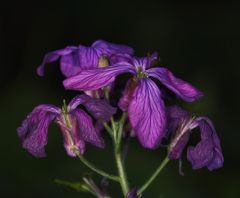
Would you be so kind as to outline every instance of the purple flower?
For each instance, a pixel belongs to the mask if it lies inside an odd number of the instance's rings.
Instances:
[[[157,58],[157,54],[155,52],[153,55],[143,58],[131,58],[127,56],[122,57],[122,61],[105,68],[99,68],[82,71],[76,76],[68,78],[63,82],[66,89],[79,90],[94,90],[108,85],[113,82],[118,75],[125,73],[131,73],[134,77],[128,81],[127,85],[122,97],[119,102],[119,105],[122,110],[127,110],[128,112],[130,122],[133,129],[142,145],[147,148],[156,148],[161,140],[166,134],[166,123],[165,106],[162,97],[161,91],[155,83],[150,77],[152,77],[158,80],[169,89],[175,93],[179,97],[186,101],[191,102],[202,96],[202,93],[188,83],[175,77],[168,69],[160,67],[156,68],[150,68],[153,61]]]
[[[81,105],[85,106],[88,111],[97,119],[107,121],[111,115],[115,113],[115,108],[111,107],[106,101],[102,100],[94,99],[86,95],[80,95],[72,99],[68,106],[64,105],[61,109],[55,106],[46,104],[37,106],[33,110],[22,123],[22,124],[17,130],[18,136],[20,137],[23,147],[33,155],[36,157],[45,157],[45,152],[44,148],[47,143],[48,127],[51,122],[56,122],[60,127],[61,131],[63,135],[64,142],[64,146],[69,156],[76,156],[74,149],[78,149],[82,155],[85,151],[85,146],[86,142],[90,143],[98,147],[104,147],[104,141],[96,130],[93,124],[92,119],[86,112],[81,109],[77,108],[80,104]]]
[[[79,71],[89,69],[100,67],[104,67],[109,65],[109,61],[111,64],[111,56],[115,56],[113,58],[114,63],[118,61],[118,54],[121,61],[121,54],[126,54],[133,55],[134,51],[133,49],[125,45],[114,44],[101,40],[97,40],[99,41],[94,42],[91,47],[86,47],[82,45],[77,46],[69,46],[63,49],[57,50],[46,54],[41,64],[37,69],[38,75],[43,76],[44,74],[44,69],[46,64],[53,62],[60,58],[60,67],[62,74],[66,77],[75,76]]]
[[[134,188],[127,194],[126,198],[139,198],[143,196],[139,196],[137,195],[138,189],[136,188]]]
[[[170,127],[173,131],[179,126],[170,144],[169,149],[169,158],[173,160],[178,159],[181,157],[183,149],[185,148],[189,140],[192,130],[199,127],[201,135],[201,139],[199,143],[195,146],[189,146],[187,150],[187,158],[191,163],[193,169],[199,169],[206,166],[209,170],[213,170],[222,167],[224,160],[220,144],[219,138],[212,123],[209,119],[205,117],[191,118],[186,111],[178,107],[171,107],[168,112],[169,112],[169,121]]]

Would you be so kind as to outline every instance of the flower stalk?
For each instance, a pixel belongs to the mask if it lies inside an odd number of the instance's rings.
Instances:
[[[167,164],[169,162],[169,158],[167,157],[166,157],[159,166],[153,174],[145,183],[139,190],[138,193],[138,195],[141,195],[149,186],[157,177]]]
[[[119,182],[119,177],[114,175],[112,175],[100,169],[99,169],[91,163],[85,158],[81,155],[79,151],[77,149],[74,151],[83,164],[87,166],[90,169],[100,175],[114,181]]]

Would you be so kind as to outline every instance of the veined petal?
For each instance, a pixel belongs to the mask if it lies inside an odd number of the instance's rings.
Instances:
[[[134,57],[132,61],[134,66],[138,67],[140,66],[144,72],[146,68],[147,69],[151,67],[158,58],[158,54],[159,53],[155,52],[151,54],[150,54],[146,57]]]
[[[60,66],[61,70],[65,77],[70,77],[75,75],[81,71],[82,70],[97,68],[99,60],[99,57],[97,52],[94,48],[90,47],[86,47],[81,45],[76,49],[74,50],[70,53],[61,57]]]
[[[168,128],[168,133],[174,133],[172,132],[176,131],[177,127],[179,127],[179,126],[183,121],[189,119],[187,118],[191,118],[190,117],[189,113],[180,107],[176,106],[169,106],[171,107],[167,107],[166,109],[168,124],[167,130]]]
[[[86,113],[82,110],[78,109],[75,109],[72,113],[73,116],[77,118],[78,124],[78,126],[80,134],[81,139],[94,145],[98,147],[103,148],[105,145],[103,138],[100,135],[95,129],[94,125],[93,125],[91,117]]]
[[[47,139],[48,127],[51,122],[59,115],[60,111],[60,109],[54,106],[50,105],[39,105],[31,112],[23,122],[22,124],[17,130],[18,135],[21,140],[22,144],[23,147],[29,152],[36,157],[45,157],[45,152],[44,148],[47,143]]]
[[[201,141],[194,147],[189,147],[187,153],[188,160],[192,163],[192,168],[194,169],[198,169],[207,166],[209,170],[211,170],[222,167],[223,165],[223,160],[224,162],[223,156],[221,150],[220,142],[216,132],[211,121],[207,118],[203,117],[199,117],[201,118],[196,119],[197,125],[195,126],[199,126],[201,134]]]
[[[178,96],[184,100],[188,102],[192,102],[199,98],[199,97],[203,96],[203,93],[194,87],[190,84],[180,79],[175,77],[172,73],[172,72],[165,68],[152,68],[147,70],[147,73],[151,76],[157,79],[169,89],[172,91]]]
[[[161,140],[166,134],[166,125],[165,108],[164,103],[161,98],[161,93],[155,83],[150,79],[142,78],[139,82],[139,84],[135,90],[133,97],[128,109],[128,113],[131,125],[137,136],[139,140],[144,147],[153,149],[157,147]]]
[[[133,59],[131,55],[127,54],[117,53],[119,54],[114,54],[109,57],[109,60],[111,65],[116,64],[122,62],[126,62],[130,64],[132,64],[132,59]]]
[[[116,108],[112,107],[106,100],[102,100],[94,98],[92,98],[86,95],[79,95],[72,99],[68,106],[69,110],[70,111],[71,111],[77,108],[77,106],[81,104],[85,106],[88,111],[97,119],[102,119],[100,120],[108,121],[112,115],[116,113]]]
[[[109,56],[113,54],[119,53],[123,53],[124,55],[124,53],[132,55],[134,54],[134,50],[130,47],[126,45],[116,44],[115,44],[101,40],[98,40],[96,41],[92,44],[93,45],[91,46],[98,50],[99,50],[104,54]]]
[[[44,74],[44,69],[46,64],[56,61],[59,57],[65,56],[69,54],[73,51],[77,49],[77,47],[71,46],[69,46],[69,47],[51,52],[47,53],[44,57],[42,62],[41,65],[39,65],[37,69],[37,73],[39,76],[43,76]]]
[[[63,81],[64,86],[66,89],[77,90],[85,91],[90,90],[95,90],[103,87],[108,85],[115,80],[115,77],[120,74],[128,72],[131,73],[135,73],[133,66],[127,63],[123,65],[116,64],[118,65],[116,65],[107,67],[88,70],[82,71],[77,75],[69,78]]]

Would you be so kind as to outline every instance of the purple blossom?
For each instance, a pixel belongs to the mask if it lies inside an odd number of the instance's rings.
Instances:
[[[75,76],[79,71],[89,69],[108,66],[109,62],[111,65],[111,61],[118,62],[118,55],[121,61],[121,55],[123,54],[133,55],[134,51],[133,49],[125,45],[114,44],[101,40],[97,40],[99,41],[94,42],[91,47],[87,47],[82,45],[77,46],[69,46],[63,49],[57,50],[46,54],[41,64],[37,69],[38,75],[43,76],[44,74],[44,69],[46,64],[53,62],[60,58],[60,67],[62,74],[66,77]],[[113,59],[111,58],[113,55]]]
[[[193,129],[199,127],[201,135],[201,139],[199,143],[195,146],[189,146],[187,150],[187,158],[191,163],[193,169],[199,169],[206,166],[209,170],[213,170],[222,167],[224,160],[220,144],[219,138],[211,121],[206,117],[191,118],[186,111],[178,107],[171,107],[168,112],[169,112],[169,120],[170,128],[173,130],[177,129],[177,130],[170,144],[169,149],[169,158],[173,160],[178,159],[181,157],[183,150],[186,146],[188,142]]]
[[[127,194],[126,198],[140,198],[143,196],[138,196],[137,191],[138,193],[138,189],[136,188],[134,188]]]
[[[147,148],[156,148],[161,140],[166,134],[166,121],[165,106],[162,97],[161,91],[155,83],[150,77],[152,77],[160,81],[165,86],[173,92],[179,97],[188,102],[192,102],[202,96],[202,93],[188,83],[175,77],[168,69],[162,67],[150,68],[153,61],[157,59],[157,54],[155,53],[150,56],[142,58],[132,58],[126,55],[121,58],[122,61],[105,68],[98,68],[79,72],[78,75],[68,78],[63,82],[66,89],[79,90],[85,91],[88,90],[95,90],[106,86],[113,82],[118,75],[125,73],[131,73],[134,77],[128,81],[127,85],[122,97],[119,102],[119,105],[122,110],[127,110],[130,122],[133,129],[142,145]]]
[[[90,143],[98,147],[104,147],[104,141],[98,132],[95,128],[93,124],[92,119],[86,112],[81,109],[77,108],[80,104],[81,105],[85,106],[88,111],[97,119],[101,120],[106,121],[115,113],[115,108],[111,107],[106,101],[102,100],[94,99],[86,95],[79,95],[72,99],[68,106],[64,105],[62,109],[52,105],[46,104],[37,106],[33,110],[22,123],[22,124],[17,130],[18,136],[20,137],[23,147],[33,155],[36,157],[44,157],[46,156],[44,147],[47,143],[48,127],[51,122],[56,122],[60,127],[62,134],[63,134],[64,146],[69,156],[77,156],[73,150],[73,149],[77,148],[83,155],[85,151],[85,146],[86,142]]]

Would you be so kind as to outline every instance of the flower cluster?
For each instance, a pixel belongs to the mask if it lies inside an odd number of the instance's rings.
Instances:
[[[222,166],[224,161],[218,136],[211,121],[205,117],[192,117],[189,113],[177,106],[166,106],[167,95],[170,91],[178,98],[188,102],[194,102],[204,94],[189,83],[176,77],[171,71],[166,68],[157,65],[158,54],[155,52],[145,57],[139,57],[135,56],[134,51],[131,47],[125,45],[113,44],[102,40],[98,40],[89,47],[81,45],[77,46],[69,46],[63,49],[57,50],[46,54],[41,64],[37,69],[37,74],[43,77],[46,63],[47,64],[60,59],[60,70],[65,77],[63,84],[66,89],[81,91],[85,93],[75,97],[68,105],[64,104],[62,108],[47,104],[38,106],[30,113],[17,130],[19,136],[22,142],[23,147],[36,157],[41,157],[45,156],[44,147],[47,143],[47,134],[49,123],[54,122],[58,124],[63,135],[65,149],[70,156],[83,155],[86,147],[86,143],[90,143],[101,148],[105,146],[100,130],[107,126],[108,121],[111,119],[113,127],[114,125],[113,116],[117,111],[116,107],[111,106],[109,100],[109,93],[115,91],[116,87],[116,77],[125,73],[130,73],[117,105],[124,115],[127,115],[128,121],[131,127],[131,133],[136,136],[143,147],[149,149],[155,149],[159,147],[163,139],[169,139],[168,154],[168,159],[173,160],[180,159],[183,153],[184,148],[187,147],[187,159],[191,162],[193,169],[198,169],[205,166],[210,170],[218,168]],[[200,128],[201,140],[196,146],[188,146],[190,136],[194,128]],[[125,190],[129,192],[127,197],[136,197],[141,195],[138,190],[129,191],[126,184],[120,182]],[[121,139],[126,129],[122,126],[122,131],[119,132]],[[84,106],[87,112],[79,108],[80,105]],[[114,132],[114,139],[116,143],[119,143]],[[93,116],[96,122],[91,121]]]

